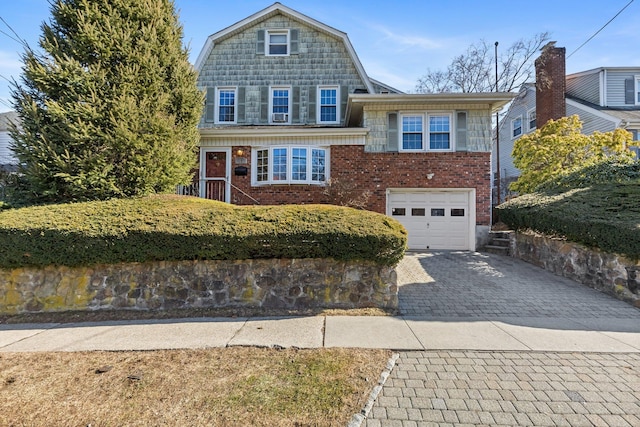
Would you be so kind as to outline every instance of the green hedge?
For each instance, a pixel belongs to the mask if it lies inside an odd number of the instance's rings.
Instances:
[[[30,266],[61,265],[74,266],[126,262],[210,259],[225,260],[259,258],[332,258],[340,260],[369,260],[381,265],[396,265],[403,256],[406,245],[406,231],[400,223],[386,216],[372,212],[327,205],[247,206],[241,207],[192,197],[164,195],[141,198],[42,206],[0,211],[0,268],[11,268]]]
[[[557,177],[540,185],[536,190],[539,191],[566,191],[570,189],[590,187],[596,184],[616,184],[640,182],[640,161],[622,161],[618,158],[608,158],[603,161],[593,165],[579,169],[571,173]]]
[[[584,188],[579,188],[561,192],[548,191],[522,195],[497,207],[501,221],[518,230],[530,229],[546,234],[563,236],[570,240],[611,252],[622,254],[634,259],[640,258],[640,182],[633,182],[610,184],[597,184]]]

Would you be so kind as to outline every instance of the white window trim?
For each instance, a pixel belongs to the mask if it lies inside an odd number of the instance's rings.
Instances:
[[[454,111],[435,111],[419,112],[405,111],[398,114],[398,152],[451,152],[455,151],[455,133],[456,125],[454,122]],[[446,114],[449,118],[449,125],[450,147],[447,149],[433,149],[429,148],[429,116],[441,116]],[[402,120],[404,116],[422,116],[423,126],[422,139],[423,145],[422,149],[403,149],[403,139]]]
[[[288,29],[272,29],[270,30],[265,30],[265,56],[279,56],[283,57],[286,56],[290,56],[291,47],[291,43],[290,30]],[[269,52],[270,42],[270,35],[286,35],[286,40],[287,50],[286,54],[272,54]]]
[[[527,128],[529,132],[536,129],[537,127],[537,113],[536,116],[536,126],[532,127],[530,126],[531,120],[531,114],[533,113],[535,114],[537,109],[533,108],[527,111]]]
[[[215,105],[214,124],[237,124],[238,104],[238,92],[237,87],[233,86],[222,86],[220,87],[216,87],[215,96]],[[233,90],[234,92],[234,117],[233,121],[220,121],[219,117],[220,97],[220,91],[222,91]]]
[[[292,94],[293,96],[292,86],[282,85],[276,86],[269,86],[269,115],[268,119],[270,124],[275,124],[284,125],[291,124],[292,116]],[[286,122],[273,122],[273,113],[273,94],[275,90],[284,90],[284,89],[288,90],[288,116]]]
[[[515,139],[518,138],[523,135],[523,119],[522,115],[516,117],[511,120],[511,139]],[[515,128],[516,130],[515,124],[517,120],[520,120],[520,132],[518,135],[514,135]]]
[[[635,86],[634,97],[635,105],[640,105],[639,92],[640,94],[640,75],[634,75],[634,81],[635,83],[634,88]]]
[[[341,119],[340,102],[341,98],[340,89],[340,85],[321,85],[317,87],[317,93],[316,97],[317,101],[316,112],[316,122],[320,124],[339,124]],[[322,105],[321,92],[324,89],[336,89],[336,121],[321,121],[321,109]]]
[[[254,147],[252,150],[252,167],[251,182],[252,186],[276,185],[283,184],[319,185],[324,186],[330,176],[330,149],[326,146],[287,145],[279,145],[275,146]],[[293,173],[293,163],[292,161],[293,150],[297,148],[307,149],[307,180],[294,180],[291,178]],[[272,180],[273,166],[273,151],[277,149],[283,149],[287,149],[287,169],[286,173],[287,179],[283,180]],[[313,150],[324,150],[325,154],[325,181],[312,181],[312,154]],[[257,151],[268,150],[268,181],[257,181]]]

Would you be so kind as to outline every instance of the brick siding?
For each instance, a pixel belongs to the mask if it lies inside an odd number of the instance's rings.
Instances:
[[[346,186],[356,195],[368,191],[371,195],[366,206],[369,210],[386,214],[386,189],[391,188],[432,188],[436,189],[459,188],[476,188],[476,225],[490,225],[490,153],[484,152],[414,153],[366,153],[363,146],[346,145],[348,146],[332,146],[330,153],[330,175],[333,182],[337,181]],[[313,185],[286,184],[280,185],[251,186],[251,146],[234,146],[232,151],[234,167],[237,149],[242,149],[248,162],[249,174],[245,176],[232,176],[231,183],[242,191],[232,188],[231,193],[231,203],[240,205],[255,204],[253,200],[242,193],[246,193],[263,205],[295,203],[297,204],[330,203],[329,197],[323,194],[324,187]],[[433,174],[432,180],[427,178],[427,174]]]

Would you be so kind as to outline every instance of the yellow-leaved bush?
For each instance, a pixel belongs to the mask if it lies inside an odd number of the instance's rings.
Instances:
[[[628,150],[628,146],[633,145],[632,136],[628,131],[619,128],[609,132],[595,132],[591,135],[581,134],[582,124],[577,115],[548,121],[544,126],[529,134],[523,136],[515,141],[512,155],[514,165],[522,172],[518,180],[511,184],[510,188],[522,194],[533,192],[541,185],[549,181],[571,173],[579,169],[597,164],[608,159],[617,158],[623,162],[633,158],[634,153]]]

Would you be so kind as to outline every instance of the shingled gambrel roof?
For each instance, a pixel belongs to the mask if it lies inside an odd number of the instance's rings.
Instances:
[[[346,33],[329,26],[276,2],[272,5],[220,31],[209,36],[195,63],[195,69],[200,72],[216,43],[234,35],[267,19],[278,14],[281,14],[316,29],[321,32],[335,37],[342,40],[362,80],[365,84],[370,94],[375,92],[371,81],[367,75]]]

